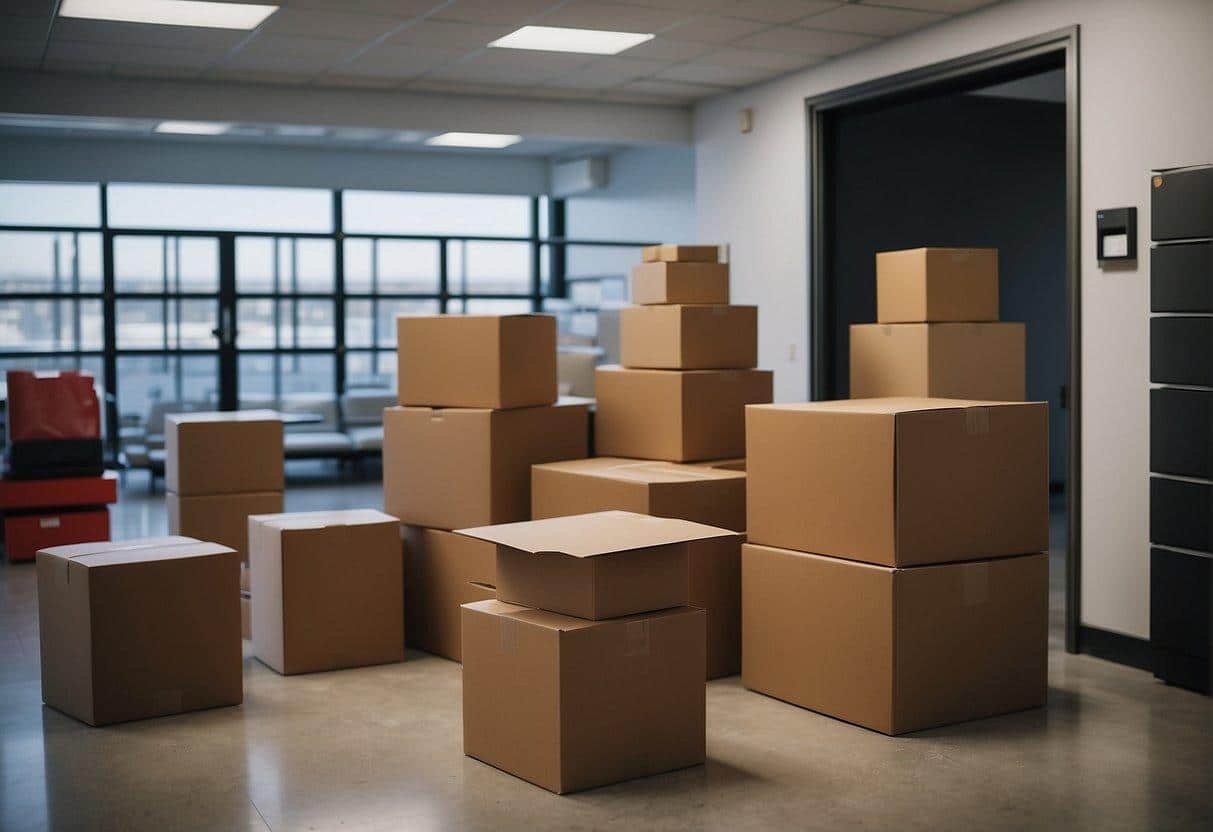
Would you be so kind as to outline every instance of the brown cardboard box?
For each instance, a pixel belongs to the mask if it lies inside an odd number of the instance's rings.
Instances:
[[[584,457],[588,454],[588,405],[561,402],[553,406],[506,410],[469,409],[387,408],[384,413],[383,485],[385,510],[409,524],[445,529],[520,521],[530,517],[530,468],[532,464]]]
[[[1048,546],[1048,498],[1047,404],[902,398],[850,400],[758,406],[747,408],[747,509],[749,542],[894,566],[906,566],[1044,551]]]
[[[729,304],[729,265],[720,263],[682,262],[654,262],[635,265],[631,273],[631,301],[635,304]]]
[[[242,591],[240,595],[241,631],[242,639],[246,639],[251,640],[252,625],[251,602],[251,596],[248,592]]]
[[[248,516],[253,515],[280,513],[283,509],[283,495],[282,491],[184,496],[169,491],[165,496],[169,533],[207,539],[237,550],[243,562],[248,560]]]
[[[659,244],[642,247],[642,261],[647,262],[716,262],[719,258],[719,245],[693,245]]]
[[[746,459],[743,457],[715,460],[709,460],[692,463],[693,465],[724,470],[728,470],[746,472]]]
[[[745,473],[682,464],[607,457],[551,463],[532,466],[531,517],[538,519],[608,510],[622,510],[662,517],[677,518],[737,531],[745,529]]]
[[[242,492],[282,491],[284,487],[282,422],[277,412],[262,410],[227,412],[170,414],[165,419],[165,489],[181,496],[205,495]]]
[[[733,535],[728,531],[684,520],[660,518],[624,511],[606,511],[586,514],[459,530],[464,535],[497,543],[496,584],[498,600],[593,620],[605,619],[683,605],[688,602],[688,542]]]
[[[254,653],[263,663],[282,674],[303,673],[400,661],[404,660],[403,580],[398,520],[375,510],[292,513],[249,517],[251,583],[257,588],[252,630]]]
[[[556,793],[567,793],[704,763],[706,707],[703,611],[684,607],[605,621],[589,621],[491,600],[463,606],[463,710],[465,754]]]
[[[707,680],[734,675],[741,671],[741,547],[746,539],[744,534],[735,534],[730,536],[693,541],[688,544],[689,575],[690,579],[689,605],[704,610],[706,614],[707,654]]]
[[[742,551],[743,682],[747,688],[887,734],[897,734],[1044,705],[1047,685],[1048,564],[1046,554],[901,569],[883,567],[747,543]]]
[[[882,323],[965,321],[997,321],[999,317],[998,249],[934,248],[917,249],[876,253],[877,304],[877,321]]]
[[[595,446],[600,455],[683,462],[743,456],[745,452],[744,405],[772,401],[772,372],[764,370],[714,370],[680,371],[627,369],[613,366],[598,368],[596,384]]]
[[[850,394],[853,399],[899,396],[976,399],[998,401],[1023,401],[1025,397],[1025,324],[1006,323],[873,324],[852,325],[850,332]]]
[[[670,369],[752,368],[757,365],[758,339],[757,306],[711,305],[676,305],[629,306],[621,310],[621,362],[624,367]]]
[[[430,653],[461,662],[460,607],[464,604],[496,598],[495,577],[496,544],[440,530],[406,525],[401,527],[403,536],[405,629],[408,644]]]
[[[226,547],[181,537],[76,544],[42,550],[36,555],[43,700],[47,705],[94,726],[235,704],[242,702],[238,554]]]
[[[399,404],[437,407],[512,408],[551,404],[557,400],[556,337],[555,317],[548,315],[409,315],[397,317]]]

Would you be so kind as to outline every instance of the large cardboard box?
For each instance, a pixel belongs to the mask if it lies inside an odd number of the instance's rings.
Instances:
[[[1047,403],[1013,403],[901,398],[853,400],[755,406],[747,409],[747,529],[750,542],[894,566],[905,566],[1039,552],[1048,548],[1048,490]]]
[[[403,540],[405,629],[408,644],[430,653],[461,662],[461,605],[496,598],[495,579],[496,544],[441,530],[405,525],[402,529]]]
[[[753,368],[757,363],[757,306],[676,304],[665,305],[634,306],[621,309],[621,362],[623,366],[641,368],[678,369]]]
[[[977,399],[999,401],[1023,401],[1025,397],[1026,369],[1025,361],[1026,337],[1024,323],[852,324],[850,332],[850,398],[870,398],[900,396]]]
[[[74,544],[41,550],[36,556],[43,701],[49,706],[94,726],[241,703],[243,690],[240,630],[239,558],[231,548],[182,537]]]
[[[771,402],[772,398],[772,372],[764,370],[713,370],[679,371],[631,369],[612,367],[598,367],[596,384],[595,447],[600,455],[683,462],[745,456],[744,406],[748,404]]]
[[[742,554],[743,682],[747,688],[887,734],[897,734],[1044,705],[1047,685],[1048,561],[1044,554],[902,569],[885,567],[746,543]]]
[[[498,600],[593,620],[612,618],[687,604],[689,596],[688,542],[730,536],[731,532],[702,524],[623,511],[600,512],[460,530],[462,534],[497,544],[496,585]]]
[[[182,496],[244,492],[282,491],[284,487],[283,427],[278,412],[264,410],[171,414],[165,418],[165,489]]]
[[[919,248],[910,250],[882,252],[876,254],[877,322],[884,323],[960,321],[964,322],[997,321],[999,317],[998,249],[948,248]]]
[[[385,510],[409,524],[446,530],[529,519],[531,464],[586,457],[589,451],[589,409],[585,403],[562,403],[552,406],[503,410],[473,409],[387,408],[384,413],[383,485]]]
[[[398,519],[377,511],[365,509],[252,516],[249,520],[251,578],[256,600],[252,608],[253,648],[258,659],[281,674],[293,674],[402,661],[404,657],[403,583]]]
[[[531,499],[532,518],[538,519],[608,510],[621,510],[662,517],[677,518],[737,531],[745,530],[745,473],[683,464],[607,457],[533,465]]]
[[[549,315],[409,315],[397,317],[399,404],[439,407],[512,408],[551,404],[557,400],[556,319]]]
[[[605,621],[590,621],[490,600],[463,606],[463,717],[465,754],[554,792],[567,793],[704,763],[706,707],[703,610],[684,607]]]
[[[631,301],[635,304],[729,304],[729,264],[709,262],[651,262],[634,265],[631,274]]]
[[[253,515],[282,513],[283,509],[283,495],[281,491],[182,496],[170,491],[165,496],[169,533],[206,539],[229,547],[237,551],[244,562],[248,561],[248,516]]]
[[[719,258],[720,247],[716,245],[698,245],[659,244],[642,247],[642,261],[647,262],[716,262]]]
[[[688,544],[689,578],[689,605],[706,611],[707,653],[707,680],[738,674],[741,669],[741,547],[747,538],[742,533],[729,536],[693,541]]]

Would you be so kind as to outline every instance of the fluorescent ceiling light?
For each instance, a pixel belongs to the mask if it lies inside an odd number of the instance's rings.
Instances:
[[[256,27],[278,9],[277,5],[230,2],[208,2],[201,0],[63,0],[59,13],[60,17],[115,21],[121,22],[250,30]]]
[[[426,139],[426,145],[479,148],[502,148],[510,146],[521,141],[521,136],[509,134],[477,133],[472,132],[448,132]]]
[[[231,126],[225,123],[186,121],[165,121],[158,124],[154,129],[155,133],[190,135],[218,135],[228,132]]]
[[[489,47],[609,55],[616,54],[654,38],[653,34],[528,25],[490,43]]]

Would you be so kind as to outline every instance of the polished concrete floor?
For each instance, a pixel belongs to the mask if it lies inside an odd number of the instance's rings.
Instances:
[[[85,830],[390,830],[472,829],[591,830],[890,828],[907,829],[1213,829],[1213,700],[1157,683],[1149,674],[1061,651],[1055,614],[1048,708],[893,739],[748,692],[735,677],[708,685],[708,761],[705,766],[559,798],[462,755],[459,665],[415,652],[402,664],[286,678],[277,675],[246,654],[244,705],[93,730],[40,704],[35,583],[31,566],[0,566],[0,830],[80,829]],[[335,489],[320,470],[292,478],[287,495],[288,510],[379,505],[378,484],[354,481]],[[114,514],[115,538],[164,532],[163,505],[135,474]]]

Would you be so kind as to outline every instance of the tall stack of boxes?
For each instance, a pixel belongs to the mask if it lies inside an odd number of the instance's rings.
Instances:
[[[589,405],[557,401],[556,319],[545,315],[405,316],[398,318],[398,405],[384,412],[384,509],[403,523],[405,631],[410,645],[455,660],[460,660],[460,604],[494,597],[495,571],[493,547],[480,541],[455,536],[450,530],[527,520],[530,516],[530,465],[588,456]]]
[[[555,792],[564,793],[701,764],[705,757],[705,612],[688,604],[689,543],[731,536],[729,532],[694,523],[619,511],[612,511],[463,530],[459,533],[495,547],[498,598],[462,607],[464,751],[468,755]]]

